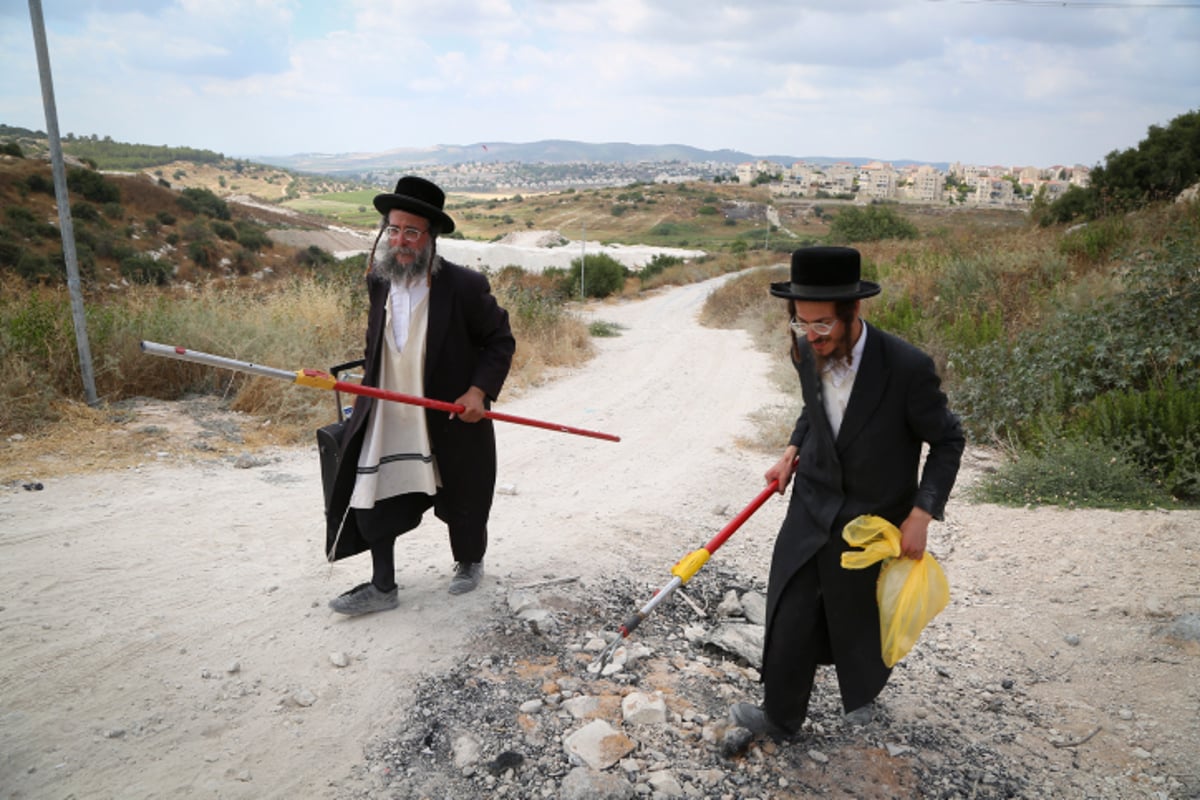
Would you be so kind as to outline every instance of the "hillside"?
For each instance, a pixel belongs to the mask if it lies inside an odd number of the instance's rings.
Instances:
[[[103,174],[75,162],[67,171],[79,267],[83,283],[88,290],[116,289],[130,283],[169,284],[288,274],[299,266],[296,249],[274,245],[266,231],[281,226],[319,227],[323,222],[227,201],[207,187],[211,184],[230,197],[235,186],[249,193],[267,193],[264,187],[277,186],[277,171],[252,171],[244,183],[233,183],[219,166],[188,164],[156,170],[152,173]],[[0,204],[5,210],[0,222],[0,276],[15,276],[27,282],[61,282],[64,271],[52,172],[47,160],[0,155]]]

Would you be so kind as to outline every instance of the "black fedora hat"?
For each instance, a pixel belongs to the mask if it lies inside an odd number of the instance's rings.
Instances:
[[[817,246],[798,249],[792,253],[790,282],[775,282],[770,284],[770,291],[773,296],[806,301],[836,301],[861,299],[879,294],[881,290],[877,283],[861,280],[861,254],[853,248]]]
[[[430,181],[416,176],[404,176],[398,180],[394,192],[378,194],[373,198],[373,204],[378,211],[385,216],[393,209],[399,209],[428,219],[440,235],[453,232],[455,224],[451,217],[444,212],[445,195],[442,189]]]

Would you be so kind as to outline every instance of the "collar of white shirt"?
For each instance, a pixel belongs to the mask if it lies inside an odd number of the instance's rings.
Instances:
[[[852,348],[850,362],[841,359],[827,363],[822,375],[823,379],[827,380],[836,387],[842,386],[848,379],[852,381],[856,375],[864,352],[867,335],[867,325],[864,320],[862,324],[862,330],[858,340]]]

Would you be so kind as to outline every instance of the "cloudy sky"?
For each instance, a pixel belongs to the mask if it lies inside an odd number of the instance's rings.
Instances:
[[[60,131],[134,142],[200,147],[235,156],[373,152],[399,147],[552,139],[729,148],[760,155],[860,157],[1014,165],[1097,164],[1112,150],[1136,146],[1150,127],[1200,107],[1200,0],[432,0],[42,0]],[[0,123],[46,130],[29,7],[25,0],[0,0]]]

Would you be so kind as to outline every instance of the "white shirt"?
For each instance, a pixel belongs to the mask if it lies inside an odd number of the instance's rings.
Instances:
[[[867,324],[863,322],[860,336],[852,348],[850,363],[840,360],[828,364],[821,374],[824,406],[835,440],[838,434],[851,394],[864,349],[867,336]]]
[[[414,281],[401,283],[392,281],[389,298],[391,309],[393,340],[398,351],[402,353],[407,342],[413,312],[417,307],[429,294],[429,288],[423,277]]]

